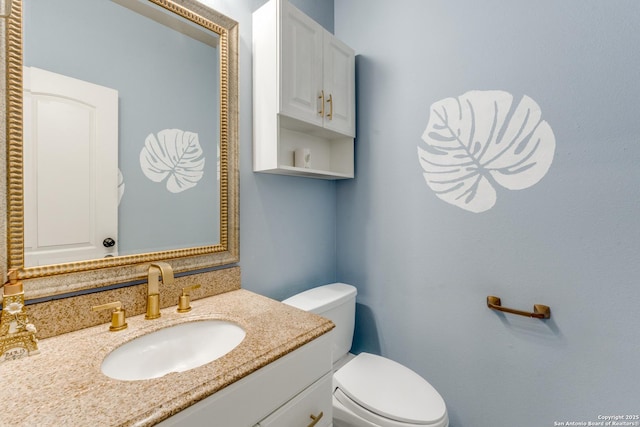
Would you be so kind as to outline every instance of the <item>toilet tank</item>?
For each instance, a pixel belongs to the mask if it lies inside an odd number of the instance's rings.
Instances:
[[[355,323],[355,302],[357,290],[354,286],[342,283],[334,283],[313,288],[295,295],[281,302],[288,305],[329,318],[335,325],[335,329],[331,332],[333,335],[333,344],[332,355],[334,363],[349,352],[351,347]]]

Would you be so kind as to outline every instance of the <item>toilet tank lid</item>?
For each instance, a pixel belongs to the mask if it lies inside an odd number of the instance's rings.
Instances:
[[[339,305],[351,298],[356,298],[357,290],[354,286],[342,283],[332,283],[307,290],[286,299],[282,302],[288,305],[310,312],[316,313],[321,311],[323,312]]]

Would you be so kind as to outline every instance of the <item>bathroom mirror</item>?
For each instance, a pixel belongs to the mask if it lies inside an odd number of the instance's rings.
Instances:
[[[3,278],[9,269],[16,269],[25,284],[26,297],[31,299],[133,281],[145,277],[149,261],[168,260],[177,273],[238,262],[237,77],[237,22],[193,0],[15,0],[2,2],[2,37],[6,82],[2,82],[6,132],[6,185],[2,185],[6,198],[6,245]]]

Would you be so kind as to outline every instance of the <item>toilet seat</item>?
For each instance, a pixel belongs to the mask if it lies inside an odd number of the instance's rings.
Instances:
[[[448,426],[448,417],[444,401],[437,391],[423,378],[405,366],[386,358],[362,352],[334,373],[334,397],[346,408],[361,418],[383,427],[410,426]]]

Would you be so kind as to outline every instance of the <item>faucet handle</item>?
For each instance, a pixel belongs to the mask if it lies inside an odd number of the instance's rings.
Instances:
[[[189,312],[191,310],[190,301],[190,296],[189,292],[196,289],[201,287],[200,283],[195,285],[189,286],[182,288],[182,294],[179,298],[179,301],[177,311],[181,313]]]
[[[122,307],[122,303],[118,301],[91,307],[93,311],[99,311],[107,309],[113,309],[112,316],[111,325],[109,328],[110,331],[117,331],[122,330],[127,328],[125,309]]]

